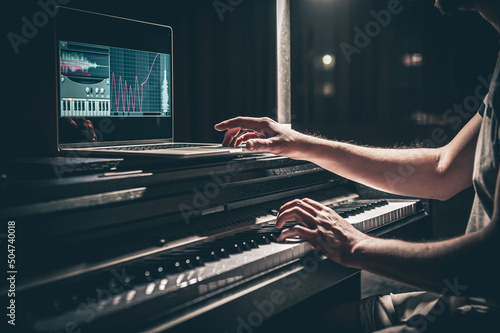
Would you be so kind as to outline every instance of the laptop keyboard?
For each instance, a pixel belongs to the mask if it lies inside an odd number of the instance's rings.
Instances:
[[[165,149],[182,148],[203,147],[212,147],[208,145],[198,144],[167,144],[165,145],[149,145],[129,146],[117,147],[103,148],[103,150],[120,150],[135,151],[156,150]]]

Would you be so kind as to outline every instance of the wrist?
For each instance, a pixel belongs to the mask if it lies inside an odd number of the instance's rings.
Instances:
[[[351,246],[345,259],[346,259],[345,265],[353,268],[364,269],[364,263],[366,258],[370,251],[370,247],[375,240],[374,238],[364,234],[362,234],[366,237],[362,237],[358,240],[354,242]]]

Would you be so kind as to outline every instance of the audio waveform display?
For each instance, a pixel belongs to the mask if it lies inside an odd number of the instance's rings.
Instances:
[[[151,113],[156,113],[169,116],[170,110],[167,71],[169,67],[166,54],[155,53],[143,51],[112,48],[110,49],[111,69],[111,80],[110,84],[111,96],[111,111],[116,112],[129,114],[139,112],[144,114]]]
[[[161,117],[171,117],[171,54],[90,44],[73,41],[59,41],[59,52],[60,73],[61,77],[59,81],[61,114],[65,116],[94,116],[139,117],[144,116]]]
[[[61,54],[60,65],[61,75],[98,78],[105,78],[109,77],[109,56],[82,52],[62,51]]]

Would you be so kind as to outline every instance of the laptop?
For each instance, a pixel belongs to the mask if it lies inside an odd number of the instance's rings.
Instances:
[[[178,158],[225,156],[236,156],[253,153],[242,147],[224,147],[220,144],[192,143],[174,143],[173,72],[173,35],[171,27],[68,8],[60,7],[55,19],[57,106],[57,151],[63,154],[71,152],[81,156],[96,155],[119,156],[160,156]]]

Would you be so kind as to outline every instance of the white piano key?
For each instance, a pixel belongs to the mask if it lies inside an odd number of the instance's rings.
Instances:
[[[344,219],[360,230],[365,231],[382,226],[382,225],[396,220],[415,212],[416,210],[416,205],[417,201],[389,201],[387,205],[376,208]]]

